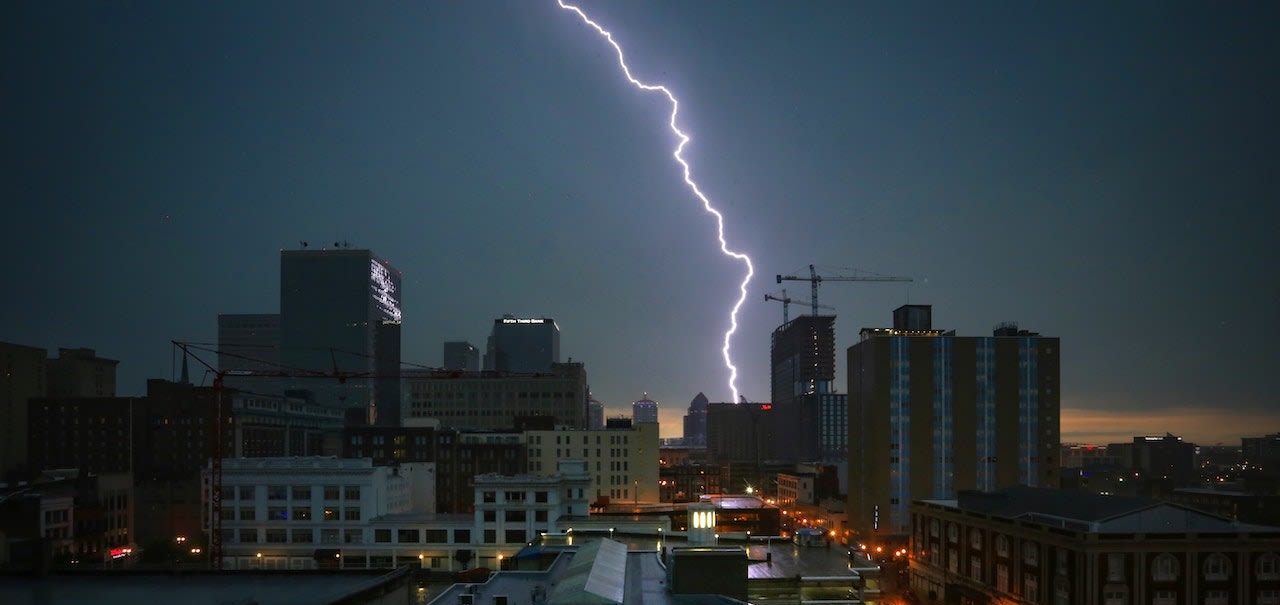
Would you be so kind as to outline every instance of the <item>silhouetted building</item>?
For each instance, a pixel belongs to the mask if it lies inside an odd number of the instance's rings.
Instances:
[[[280,371],[281,314],[218,314],[218,369],[224,371]],[[246,388],[262,391],[261,382],[245,382]]]
[[[605,416],[603,403],[591,397],[588,401],[588,423],[587,428],[595,430],[604,428]]]
[[[519,318],[509,314],[495,320],[492,332],[488,342],[484,369],[505,372],[545,372],[560,361],[560,330],[552,318]]]
[[[465,372],[438,370],[408,370],[404,372],[407,397],[406,422],[422,419],[436,419],[444,426],[456,428],[497,429],[512,429],[518,417],[536,415],[553,416],[559,424],[583,429],[587,424],[587,402],[589,394],[585,368],[581,363],[555,364],[541,373]]]
[[[340,248],[332,250],[286,250],[281,252],[280,338],[282,364],[294,369],[326,373],[355,373],[374,378],[350,377],[339,383],[326,379],[296,380],[297,387],[312,390],[320,404],[372,408],[376,424],[395,425],[400,423],[401,273],[369,250]]]
[[[48,397],[114,397],[116,393],[116,368],[119,361],[98,357],[93,349],[83,348],[59,348],[59,357],[47,360]]]
[[[710,400],[700,391],[691,401],[686,414],[683,419],[683,444],[688,447],[705,447],[707,442],[707,412]]]
[[[721,465],[732,462],[743,462],[757,465],[774,457],[777,423],[771,403],[709,403],[707,415],[707,448],[710,461]]]
[[[1171,434],[1163,436],[1137,436],[1133,438],[1133,467],[1145,473],[1151,480],[1159,482],[1170,490],[1175,486],[1187,486],[1197,483],[1197,475],[1195,461],[1195,444],[1183,442],[1182,438]]]
[[[1248,465],[1249,469],[1268,477],[1280,477],[1280,433],[1274,433],[1259,437],[1242,437],[1242,453],[1244,463]]]
[[[658,423],[658,405],[656,401],[650,400],[646,392],[642,399],[634,401],[632,405],[632,417],[634,422],[639,423]]]
[[[28,401],[33,398],[44,397],[47,393],[47,372],[46,363],[47,353],[45,349],[4,342],[0,342],[0,366],[6,370],[0,373],[0,474],[18,473],[27,471],[28,449]]]
[[[1017,329],[1012,323],[998,326],[991,337],[963,337],[932,329],[923,314],[927,307],[917,305],[911,312],[895,311],[895,320],[907,321],[892,328],[862,330],[862,340],[848,349],[849,411],[849,514],[851,527],[866,537],[885,534],[905,537],[909,528],[909,507],[912,500],[948,498],[965,489],[993,490],[1017,484],[1058,487],[1059,440],[1059,339]]]
[[[443,370],[477,371],[481,370],[479,349],[467,341],[451,341],[443,343]]]

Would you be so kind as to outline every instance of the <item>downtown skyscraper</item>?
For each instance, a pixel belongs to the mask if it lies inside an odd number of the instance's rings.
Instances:
[[[396,425],[400,424],[401,274],[395,268],[369,250],[339,248],[319,250],[286,250],[281,252],[280,334],[280,363],[291,372],[337,373],[356,376],[341,382],[323,378],[293,381],[295,388],[308,389],[324,404],[365,408],[375,424]]]
[[[1059,339],[1019,329],[1013,323],[998,326],[990,337],[958,337],[954,333],[931,329],[931,306],[909,304],[894,311],[894,328],[863,329],[860,342],[848,349],[849,412],[849,525],[865,538],[906,536],[909,526],[909,507],[914,499],[953,499],[960,490],[990,491],[1020,484],[1035,487],[1057,487],[1059,440]]]

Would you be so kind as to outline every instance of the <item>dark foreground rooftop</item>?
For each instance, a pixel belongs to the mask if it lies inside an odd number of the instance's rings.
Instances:
[[[0,576],[0,603],[7,605],[133,605],[155,603],[180,603],[187,605],[323,605],[340,602],[362,603],[361,593],[367,593],[371,599],[389,590],[404,589],[406,573],[401,570],[382,574],[350,573],[280,572],[274,573],[225,572],[175,574],[114,572],[110,573],[52,575],[41,578],[20,575]]]

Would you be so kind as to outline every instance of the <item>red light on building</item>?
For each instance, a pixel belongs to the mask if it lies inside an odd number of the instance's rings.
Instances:
[[[763,411],[771,411],[772,409],[772,404],[762,404],[759,408]]]

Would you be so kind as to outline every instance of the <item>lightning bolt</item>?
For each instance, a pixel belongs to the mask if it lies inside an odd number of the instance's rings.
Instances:
[[[683,157],[683,150],[690,140],[689,136],[677,126],[679,102],[670,89],[663,85],[642,82],[633,76],[625,60],[623,51],[610,32],[589,18],[579,7],[557,0],[559,7],[577,14],[585,24],[597,31],[615,50],[619,64],[627,80],[634,86],[646,92],[660,92],[670,101],[672,108],[669,121],[669,127],[679,140],[672,154],[677,163],[682,167],[684,182],[703,205],[704,210],[715,216],[720,250],[725,255],[743,262],[746,267],[746,274],[739,286],[739,296],[729,315],[731,324],[724,336],[722,354],[730,374],[728,383],[733,403],[739,402],[739,393],[736,386],[737,370],[731,358],[731,338],[738,328],[737,315],[747,296],[747,287],[754,274],[754,268],[750,258],[745,254],[730,249],[725,238],[723,215],[718,211],[692,178],[690,165]]]

